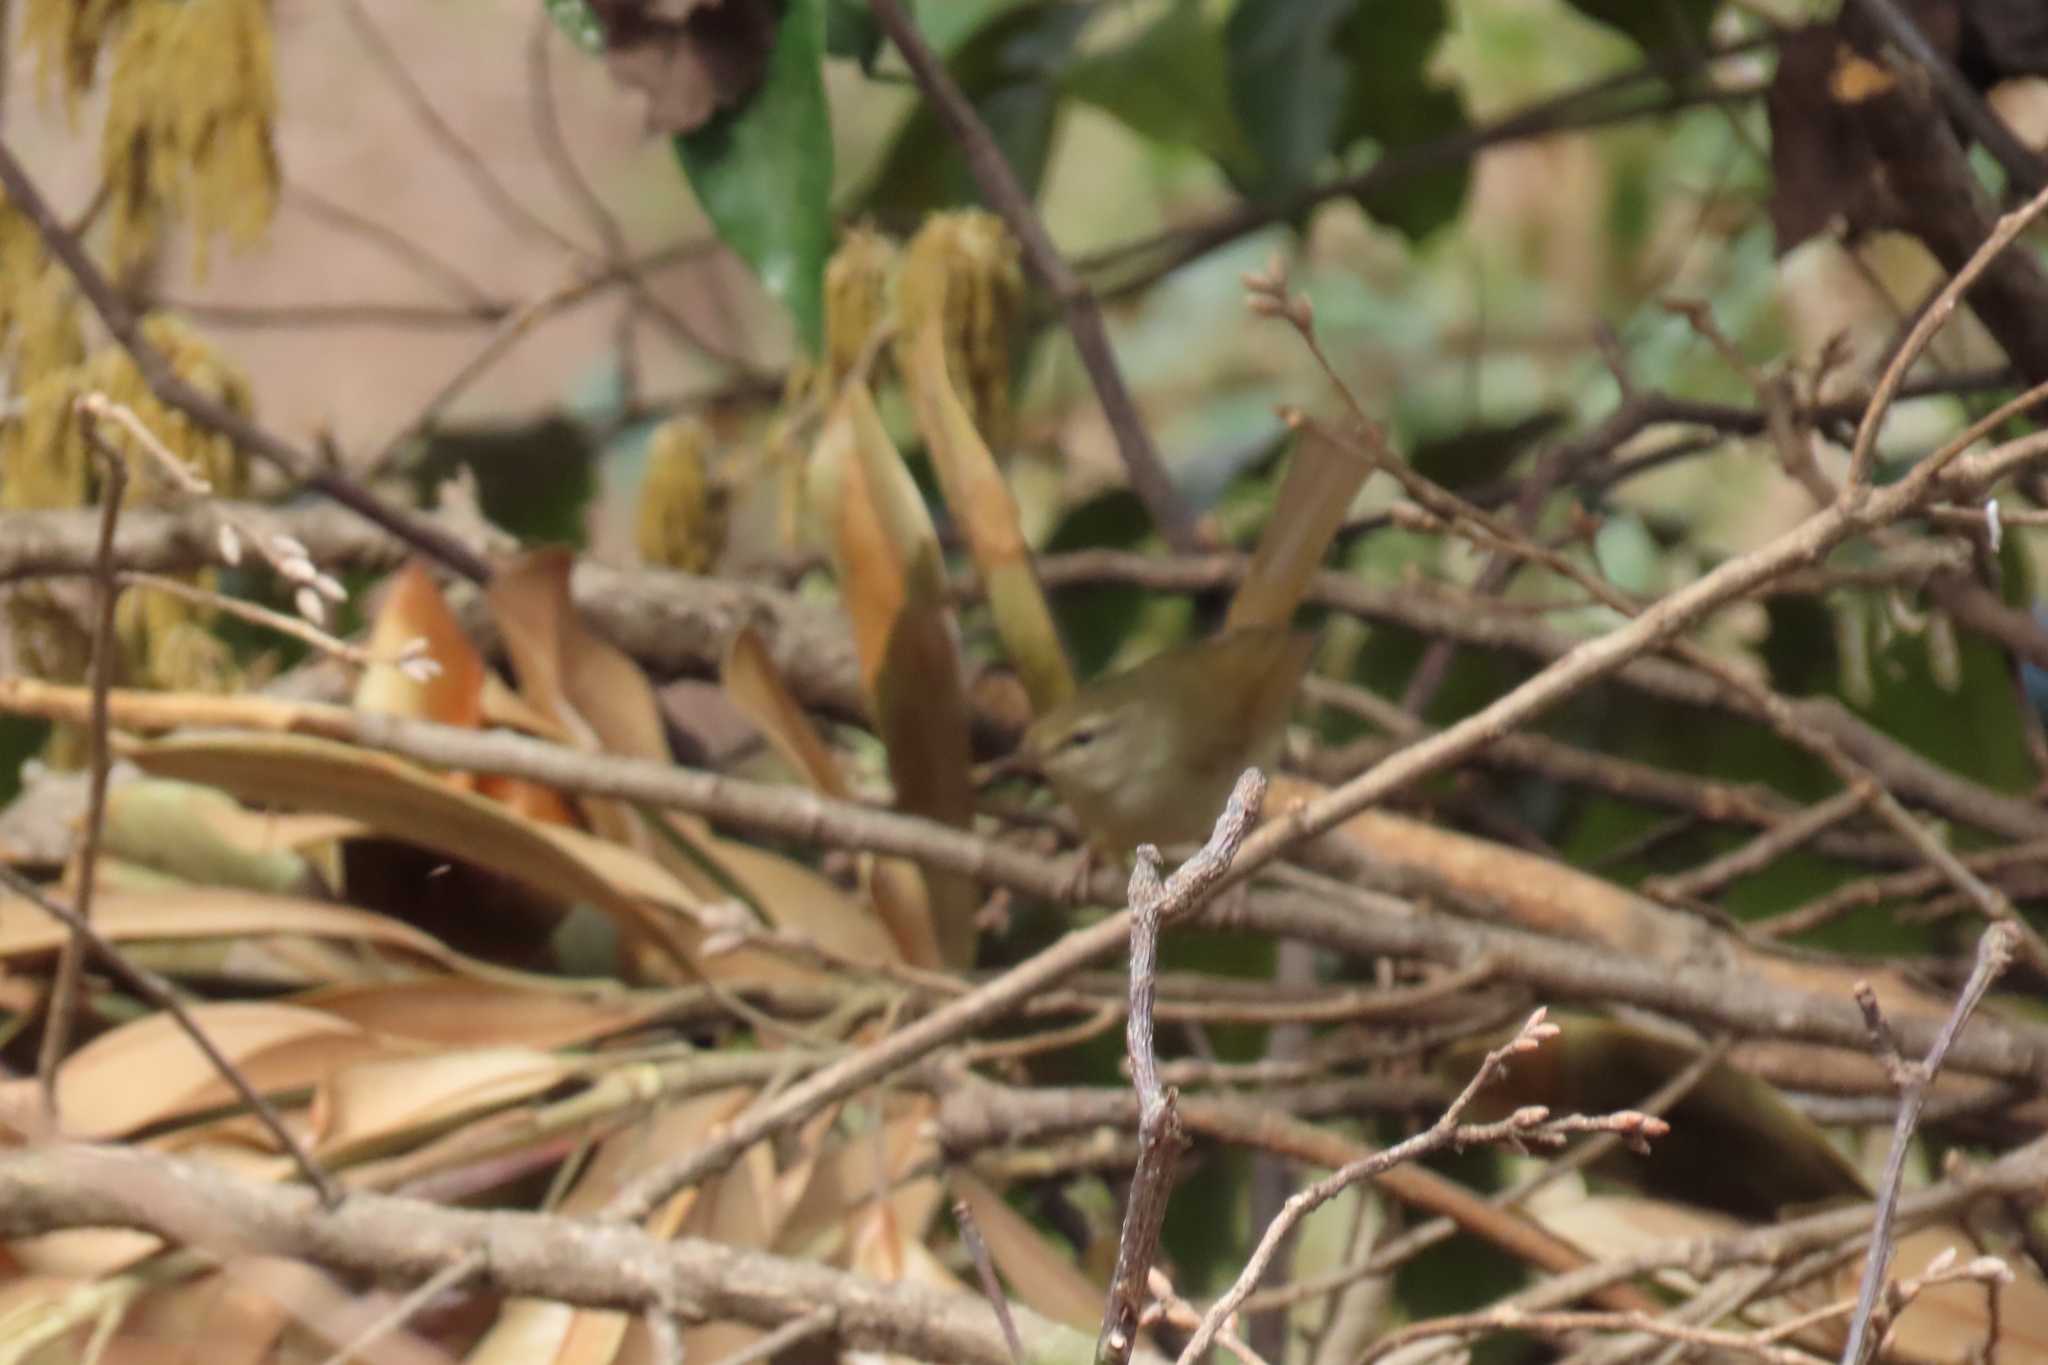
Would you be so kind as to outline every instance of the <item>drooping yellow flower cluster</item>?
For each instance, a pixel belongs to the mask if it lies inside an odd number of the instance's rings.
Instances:
[[[120,20],[134,7],[134,0],[27,0],[23,10],[22,33],[23,46],[38,55],[38,74],[45,92],[53,73],[61,79],[67,106],[75,115],[78,99],[92,84],[98,58]]]
[[[109,193],[111,259],[116,270],[125,270],[148,258],[172,223],[182,221],[194,230],[195,268],[203,274],[215,232],[245,246],[259,237],[273,217],[279,190],[279,171],[273,140],[277,109],[273,47],[266,0],[128,0],[110,8],[126,17],[114,46],[102,143],[102,170]],[[89,34],[105,42],[104,23]],[[79,65],[67,56],[67,78]],[[89,80],[93,62],[86,60],[82,69]]]
[[[47,254],[33,225],[0,199],[0,361],[4,361],[16,392],[26,388],[45,373],[79,364],[84,354],[77,293],[67,272]]]
[[[155,399],[124,349],[109,344],[79,363],[46,371],[22,393],[20,414],[0,428],[0,507],[21,508],[88,506],[99,499],[101,481],[77,404],[84,394],[98,393],[131,410],[173,456],[221,497],[240,496],[247,484],[247,460],[225,437],[200,427]],[[140,589],[124,591],[116,612],[125,681],[133,685],[217,691],[235,685],[230,651],[206,627],[213,613],[181,597]],[[184,380],[244,415],[252,410],[247,380],[186,325],[167,315],[153,315],[143,322],[143,334]],[[19,639],[38,643],[37,667],[44,677],[82,678],[85,662],[75,643],[54,627],[49,605],[24,592],[11,599],[10,608]],[[127,504],[163,501],[171,480],[125,431],[108,428],[100,436],[124,455],[128,467]],[[210,572],[195,580],[211,585]]]
[[[1000,453],[1011,441],[1011,339],[1022,303],[1023,283],[1016,243],[998,217],[985,211],[969,210],[931,215],[905,250],[896,285],[897,346],[913,345],[919,328],[935,318],[942,329],[949,376],[989,447]]]
[[[712,478],[707,462],[710,433],[701,420],[677,417],[661,424],[651,436],[646,476],[638,509],[636,540],[644,562],[699,574],[713,570],[723,549],[726,535],[726,493]]]
[[[835,390],[853,372],[890,318],[890,289],[899,254],[895,243],[884,234],[861,226],[850,230],[827,264],[824,280],[827,327],[824,358],[827,393]]]
[[[155,398],[125,350],[111,343],[77,364],[47,369],[26,384],[16,419],[0,427],[0,506],[15,508],[77,507],[97,501],[98,483],[76,400],[95,391],[132,410],[180,461],[224,498],[240,495],[246,484],[246,459],[225,436],[202,428]],[[251,412],[251,393],[246,379],[224,360],[193,330],[173,316],[157,314],[144,320],[142,333],[184,380],[243,414]],[[156,499],[167,478],[153,463],[131,452],[128,502],[141,504]],[[109,443],[132,452],[132,442],[123,434]]]

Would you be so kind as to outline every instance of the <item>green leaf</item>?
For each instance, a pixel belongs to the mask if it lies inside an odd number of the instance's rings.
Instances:
[[[603,24],[584,0],[542,0],[543,7],[552,21],[580,50],[591,55],[601,55],[606,49],[606,34]]]
[[[1576,11],[1629,37],[1649,56],[1667,55],[1687,62],[1705,52],[1712,23],[1721,0],[1565,0]]]
[[[1333,150],[1350,83],[1348,65],[1336,49],[1336,33],[1357,0],[1240,0],[1225,26],[1230,98],[1238,120],[1257,156],[1257,167],[1239,187],[1251,198],[1265,200],[1283,197],[1309,183]]]
[[[1075,39],[1093,14],[1086,4],[1052,4],[1013,8],[975,32],[947,63],[949,71],[990,132],[1025,192],[1034,196],[1044,173],[1058,113],[1060,77]],[[899,130],[863,197],[869,213],[887,230],[909,233],[932,211],[980,202],[978,191],[959,149],[926,100],[919,102]]]
[[[823,270],[831,248],[830,198],[833,169],[831,127],[822,78],[825,0],[787,0],[762,86],[739,108],[721,112],[699,130],[674,137],[673,147],[695,193],[722,239],[747,260],[766,289],[790,311],[803,345],[815,355],[823,340]]]
[[[884,42],[882,32],[869,7],[861,0],[827,0],[825,27],[825,45],[827,55],[855,60],[865,72],[872,73]]]
[[[1431,79],[1428,66],[1450,23],[1446,0],[1363,0],[1340,26],[1337,41],[1350,58],[1349,91],[1337,135],[1338,147],[1348,147],[1365,137],[1374,140],[1383,157],[1417,144],[1464,130],[1468,126],[1460,96]],[[1470,158],[1455,157],[1369,197],[1362,205],[1379,221],[1416,240],[1453,219],[1462,207],[1470,176]]]
[[[1176,0],[1144,33],[1115,48],[1086,57],[1069,68],[1063,83],[1066,92],[1103,110],[1143,136],[1163,143],[1190,145],[1212,158],[1235,183],[1256,175],[1256,156],[1229,102],[1229,60],[1221,27],[1205,18],[1202,0]]]
[[[1236,118],[1254,148],[1256,163],[1250,174],[1231,172],[1241,191],[1258,200],[1285,199],[1327,172],[1333,156],[1363,139],[1375,141],[1382,157],[1467,127],[1458,94],[1431,79],[1430,60],[1448,28],[1448,0],[1240,0],[1225,29],[1229,90]],[[1451,159],[1371,196],[1364,204],[1376,219],[1416,239],[1453,218],[1462,205],[1469,173],[1465,159]]]

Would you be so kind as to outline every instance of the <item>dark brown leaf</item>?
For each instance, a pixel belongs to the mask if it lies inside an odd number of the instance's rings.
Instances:
[[[739,106],[762,81],[781,9],[776,0],[591,0],[590,8],[602,21],[607,38],[607,63],[616,81],[648,95],[647,122],[651,132],[674,134],[695,131],[719,111]]]

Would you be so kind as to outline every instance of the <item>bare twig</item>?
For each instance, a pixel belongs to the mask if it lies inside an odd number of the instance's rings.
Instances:
[[[1291,1196],[1280,1213],[1265,1230],[1258,1245],[1230,1289],[1212,1305],[1179,1358],[1179,1365],[1192,1365],[1201,1360],[1221,1328],[1255,1288],[1279,1242],[1299,1220],[1349,1186],[1434,1151],[1489,1142],[1524,1143],[1562,1140],[1564,1131],[1611,1131],[1637,1144],[1668,1132],[1668,1124],[1650,1116],[1627,1110],[1597,1119],[1571,1117],[1553,1122],[1547,1109],[1530,1105],[1497,1124],[1463,1125],[1458,1121],[1480,1091],[1500,1074],[1511,1057],[1528,1053],[1559,1033],[1539,1008],[1508,1043],[1489,1052],[1467,1086],[1427,1131],[1349,1164]]]
[[[2048,189],[2043,189],[2024,205],[2000,218],[1995,228],[1962,269],[1957,271],[1923,312],[1882,375],[1857,429],[1842,497],[1856,499],[1867,491],[1878,432],[1907,371],[1952,314],[1964,293],[2043,211],[2048,211]]]
[[[79,850],[75,911],[81,923],[90,924],[96,886],[111,758],[109,697],[116,668],[114,625],[116,604],[120,590],[112,560],[115,532],[128,484],[127,462],[100,435],[91,412],[81,408],[78,415],[103,476],[101,518],[95,568],[95,613],[90,664],[91,707],[88,721],[89,771],[88,807]],[[58,1072],[69,1047],[81,985],[85,942],[76,928],[60,957],[51,991],[38,1064],[44,1109],[55,1129],[62,1130],[57,1091]]]
[[[414,78],[402,59],[358,0],[343,0],[342,12],[371,57],[430,136],[443,149],[484,200],[492,205],[509,226],[580,256],[585,249],[528,207],[501,182],[486,161],[436,109],[431,98]]]
[[[971,1205],[964,1199],[957,1199],[953,1206],[956,1225],[973,1264],[985,1295],[988,1299],[1016,1365],[1025,1365],[1025,1355],[1005,1291],[996,1272],[990,1252],[975,1220]]]
[[[485,1264],[484,1252],[478,1251],[457,1259],[421,1283],[360,1331],[345,1345],[328,1356],[322,1365],[345,1365],[361,1356],[370,1356],[369,1348],[377,1341],[396,1330],[422,1311],[437,1297],[475,1275]]]
[[[260,1246],[266,1254],[311,1260],[341,1274],[386,1283],[418,1283],[482,1247],[486,1260],[475,1281],[486,1290],[618,1311],[681,1311],[773,1330],[827,1306],[836,1309],[838,1349],[892,1352],[959,1365],[1014,1365],[981,1297],[875,1280],[803,1260],[691,1237],[663,1240],[636,1228],[531,1212],[463,1209],[368,1193],[353,1194],[340,1209],[322,1209],[305,1191],[238,1177],[206,1163],[165,1157],[143,1149],[55,1143],[0,1151],[0,1235],[15,1237],[66,1226],[123,1226],[154,1233],[180,1244],[229,1250]],[[1082,1335],[1020,1308],[1017,1321],[1034,1358],[1077,1358],[1088,1346]]]
[[[1160,877],[1160,855],[1156,846],[1140,845],[1128,887],[1131,921],[1130,1003],[1127,1019],[1127,1048],[1139,1110],[1139,1157],[1132,1180],[1096,1351],[1097,1365],[1124,1365],[1135,1346],[1153,1262],[1172,1191],[1175,1168],[1187,1141],[1178,1116],[1176,1096],[1161,1083],[1154,1042],[1154,1005],[1157,988],[1159,933],[1167,913],[1184,914],[1189,906],[1177,903]],[[1209,862],[1220,876],[1262,802],[1266,781],[1255,768],[1243,774],[1210,841],[1190,863]],[[1199,896],[1202,890],[1192,880],[1175,889],[1182,898]]]
[[[1876,1204],[1871,1241],[1841,1365],[1862,1365],[1875,1347],[1869,1329],[1891,1260],[1893,1227],[1903,1181],[1905,1160],[1930,1088],[1962,1028],[2011,959],[2021,937],[2011,924],[1995,923],[1987,927],[1979,941],[1975,966],[1927,1056],[1920,1062],[1908,1064],[1872,990],[1866,985],[1857,990],[1857,1001],[1866,1018],[1875,1047],[1900,1089],[1900,1106]]]
[[[899,0],[870,0],[870,8],[961,150],[983,195],[1016,236],[1030,269],[1057,300],[1116,439],[1127,477],[1169,546],[1183,553],[1201,548],[1195,522],[1173,484],[1121,374],[1094,295],[1061,257],[994,139],[941,62],[931,53]]]
[[[828,1335],[835,1330],[841,1312],[834,1305],[826,1304],[804,1316],[792,1319],[752,1344],[722,1359],[715,1365],[753,1365],[772,1360],[780,1352],[812,1338]]]
[[[1803,845],[1828,828],[1854,816],[1870,802],[1873,792],[1870,786],[1850,787],[1784,820],[1748,842],[1680,875],[1654,878],[1642,884],[1645,895],[1681,902],[1691,898],[1709,896],[1730,882],[1754,872]]]

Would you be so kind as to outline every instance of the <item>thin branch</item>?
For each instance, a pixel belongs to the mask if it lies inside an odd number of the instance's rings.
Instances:
[[[1542,1106],[1525,1107],[1500,1124],[1461,1125],[1459,1120],[1480,1091],[1502,1073],[1509,1058],[1528,1053],[1559,1033],[1539,1008],[1510,1042],[1489,1052],[1467,1086],[1429,1129],[1403,1142],[1381,1150],[1348,1165],[1295,1193],[1265,1230],[1258,1245],[1230,1289],[1213,1304],[1179,1356],[1179,1365],[1197,1365],[1224,1325],[1254,1289],[1283,1237],[1299,1220],[1349,1186],[1439,1150],[1491,1142],[1522,1143],[1541,1141],[1569,1130],[1615,1132],[1636,1143],[1668,1133],[1667,1123],[1629,1110],[1597,1119],[1566,1118],[1554,1121]]]
[[[440,115],[427,93],[412,76],[399,53],[392,46],[358,0],[343,0],[342,12],[366,49],[400,96],[412,110],[433,141],[438,142],[483,199],[494,207],[509,225],[578,256],[587,255],[583,247],[530,209],[499,180],[482,156]]]
[[[953,1206],[954,1217],[962,1242],[968,1251],[984,1293],[990,1303],[1011,1353],[1015,1365],[1026,1365],[1026,1357],[1005,1292],[996,1271],[990,1252],[977,1224],[970,1204],[964,1198],[956,1200]]]
[[[1149,844],[1139,846],[1127,893],[1131,916],[1130,992],[1126,1042],[1139,1109],[1139,1156],[1132,1179],[1095,1356],[1098,1365],[1125,1365],[1134,1349],[1178,1161],[1187,1141],[1177,1113],[1177,1097],[1160,1082],[1154,1039],[1154,1021],[1160,929],[1167,916],[1183,917],[1205,891],[1200,878],[1176,876],[1172,891],[1161,879],[1159,849]],[[1210,840],[1187,866],[1202,864],[1214,869],[1211,881],[1222,874],[1262,804],[1266,782],[1254,768],[1242,775]]]
[[[677,1312],[774,1329],[830,1306],[839,1312],[835,1335],[844,1350],[869,1350],[966,1365],[1013,1365],[983,1300],[908,1283],[885,1283],[799,1259],[688,1237],[664,1240],[633,1227],[530,1212],[463,1209],[368,1193],[353,1193],[341,1208],[324,1209],[303,1190],[241,1178],[209,1165],[131,1148],[44,1144],[0,1153],[0,1235],[16,1237],[73,1226],[134,1228],[188,1246],[306,1259],[340,1274],[380,1283],[415,1284],[480,1251],[485,1260],[474,1282],[495,1294],[530,1296],[597,1309]],[[1082,1335],[1020,1308],[1017,1323],[1035,1359],[1080,1358],[1088,1346]]]
[[[378,1341],[398,1329],[425,1309],[435,1298],[474,1276],[484,1267],[485,1259],[481,1252],[473,1252],[454,1261],[424,1281],[361,1330],[344,1346],[331,1353],[321,1365],[347,1365],[361,1356],[370,1356],[369,1348]]]
[[[111,759],[109,697],[116,668],[115,612],[120,589],[113,563],[115,532],[128,484],[127,461],[103,439],[92,412],[81,405],[76,413],[102,473],[101,518],[95,560],[95,613],[90,664],[91,705],[88,721],[89,769],[88,806],[80,844],[74,909],[81,923],[90,924],[97,881]],[[57,1089],[58,1073],[69,1047],[81,986],[85,941],[76,928],[60,956],[37,1065],[44,1107],[55,1129],[62,1131]]]
[[[1129,481],[1168,545],[1184,553],[1201,548],[1196,523],[1171,480],[1121,374],[1095,296],[1062,258],[994,139],[950,74],[926,45],[899,0],[870,0],[870,10],[903,56],[917,82],[962,152],[981,192],[1020,243],[1027,264],[1060,306],[1080,357],[1092,381],[1117,444]]]
[[[373,243],[405,267],[437,283],[447,291],[478,307],[490,306],[491,297],[488,291],[430,248],[403,235],[383,221],[330,198],[312,187],[288,181],[285,187],[286,202],[295,202],[309,214]]]
[[[827,1336],[836,1330],[840,1314],[839,1308],[827,1304],[802,1317],[792,1319],[752,1344],[718,1361],[714,1365],[754,1365],[771,1360],[781,1352],[813,1338]]]
[[[2024,205],[2003,216],[1966,264],[1949,279],[1917,321],[1883,373],[1858,426],[1842,496],[1846,498],[1861,497],[1869,482],[1877,435],[1909,368],[1951,316],[1965,292],[2043,211],[2048,211],[2048,188],[2044,188]]]
[[[2021,936],[2011,924],[1993,923],[1979,939],[1975,966],[1927,1056],[1919,1063],[1906,1063],[1874,992],[1864,985],[1856,994],[1876,1047],[1900,1089],[1900,1105],[1878,1194],[1871,1241],[1840,1365],[1863,1365],[1876,1346],[1868,1334],[1893,1253],[1892,1240],[1905,1163],[1928,1092],[1967,1020],[1977,1009],[1993,982],[2008,967]]]

